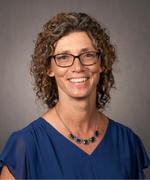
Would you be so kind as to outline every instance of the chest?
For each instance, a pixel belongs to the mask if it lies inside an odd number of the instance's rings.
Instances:
[[[87,179],[129,179],[135,177],[136,167],[135,160],[131,156],[130,152],[124,154],[124,152],[120,152],[116,151],[116,147],[112,146],[111,142],[101,141],[91,155],[88,154],[65,138],[64,137],[60,138],[60,136],[58,140],[56,137],[55,141],[46,142],[46,141],[41,144],[43,146],[37,147],[36,158],[29,157],[29,162],[31,170],[30,170],[32,178],[36,179],[40,178],[41,179]],[[86,147],[88,146],[83,145]]]

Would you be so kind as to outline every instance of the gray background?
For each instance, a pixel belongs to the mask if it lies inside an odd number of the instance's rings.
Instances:
[[[149,72],[150,64],[150,0],[67,0],[0,0],[0,116],[0,152],[1,152],[8,138],[12,132],[21,129],[40,116],[46,111],[46,109],[35,104],[35,94],[32,89],[32,78],[30,77],[28,64],[31,59],[30,55],[33,53],[34,45],[33,40],[37,38],[37,34],[41,31],[44,24],[55,15],[60,12],[71,12],[69,11],[83,12],[87,13],[102,22],[109,30],[112,43],[117,45],[118,56],[120,63],[115,68],[116,73],[115,74],[117,90],[112,92],[112,98],[111,103],[104,113],[112,119],[130,127],[142,140],[149,157],[150,157],[150,122],[149,118],[150,106],[150,70]],[[145,170],[146,178],[150,178],[150,168]]]

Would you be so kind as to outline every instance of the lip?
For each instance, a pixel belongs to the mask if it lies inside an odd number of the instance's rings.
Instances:
[[[73,77],[69,77],[68,80],[71,79],[75,79],[86,78],[90,78],[87,76],[82,76],[76,77],[77,76]]]
[[[87,81],[88,79],[89,78],[85,77],[80,78],[82,77],[79,78],[75,77],[77,78],[72,78],[68,79],[70,82],[75,83],[79,83]]]
[[[85,77],[82,77],[83,78],[86,78],[86,81],[77,82],[73,82],[69,80],[71,79],[80,79],[81,77],[80,78],[79,77],[77,78],[78,77],[73,78],[69,78],[68,81],[70,84],[71,85],[79,87],[82,86],[80,87],[86,86],[89,81],[89,78],[84,76]]]

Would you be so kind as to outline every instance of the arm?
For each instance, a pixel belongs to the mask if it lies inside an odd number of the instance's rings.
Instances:
[[[4,165],[2,169],[1,176],[0,174],[0,179],[15,179],[10,172],[7,167],[7,166]]]

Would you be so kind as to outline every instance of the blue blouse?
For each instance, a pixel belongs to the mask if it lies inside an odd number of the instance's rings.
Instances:
[[[125,126],[115,122],[109,118],[109,124],[106,133],[102,140],[90,156],[82,150],[73,143],[66,138],[61,134],[46,121],[41,117],[33,122],[25,128],[19,131],[12,133],[8,140],[0,157],[0,171],[2,170],[3,164],[7,166],[9,170],[16,179],[144,179],[143,168],[150,166],[150,162],[147,155],[143,145],[141,141],[138,136],[133,133],[133,131]]]

